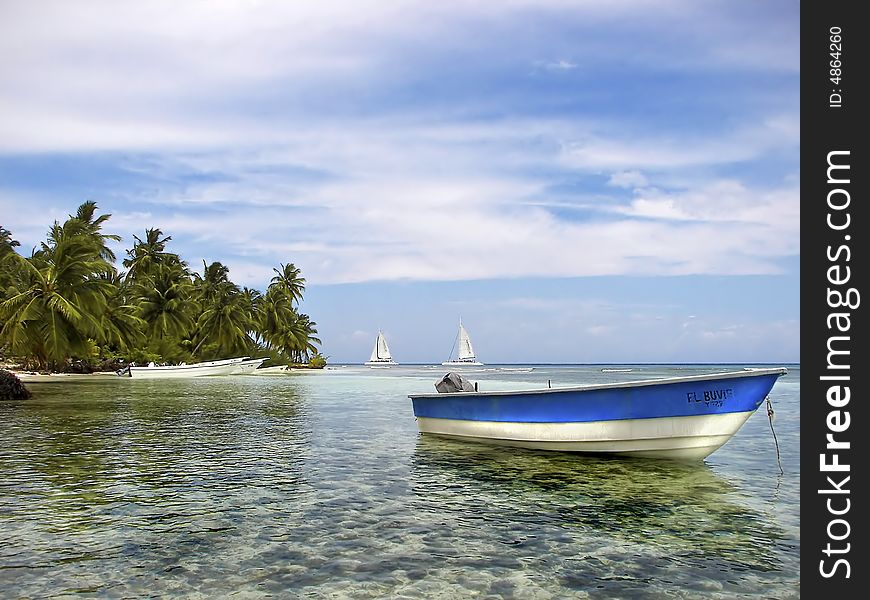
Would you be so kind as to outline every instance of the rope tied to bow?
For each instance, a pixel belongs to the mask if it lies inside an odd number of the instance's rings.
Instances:
[[[776,450],[777,461],[781,476],[784,473],[782,466],[780,451],[775,431],[773,426],[773,422],[775,415],[769,395],[766,399],[767,414],[771,431],[774,439]]]

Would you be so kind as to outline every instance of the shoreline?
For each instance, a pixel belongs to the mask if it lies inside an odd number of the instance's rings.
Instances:
[[[110,376],[116,378],[122,378],[115,373],[107,371],[90,373],[43,373],[28,371],[17,371],[10,369],[5,369],[23,381],[35,381],[55,379],[87,379],[95,377],[105,377]]]
[[[66,373],[58,372],[44,373],[32,371],[22,371],[0,365],[0,369],[8,371],[22,381],[32,382],[62,380],[86,380],[95,378],[104,378],[129,379],[129,377],[119,376],[116,372],[110,371],[98,371],[90,373]],[[261,370],[259,369],[244,375],[271,375],[285,373],[314,372],[324,371],[324,368],[297,367],[270,367]]]

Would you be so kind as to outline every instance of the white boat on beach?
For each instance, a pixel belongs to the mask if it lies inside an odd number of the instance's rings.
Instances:
[[[248,366],[241,366],[247,361],[255,360],[259,362],[251,370],[259,366],[265,359],[250,359],[250,357],[240,357],[228,359],[202,362],[190,364],[168,365],[158,365],[151,363],[147,366],[128,366],[117,374],[137,379],[189,378],[194,377],[236,374],[241,369],[246,373],[252,362],[248,362]]]
[[[442,366],[458,367],[477,366],[485,366],[477,360],[468,332],[463,326],[460,317],[459,328],[456,342],[453,347],[457,349],[456,359],[451,358],[446,361],[442,362]]]
[[[260,366],[269,358],[252,358],[250,359],[246,359],[236,365],[234,370],[229,374],[238,375],[249,374],[259,370]]]
[[[369,360],[363,364],[372,368],[386,368],[398,365],[393,359],[383,332],[379,330],[377,338]]]

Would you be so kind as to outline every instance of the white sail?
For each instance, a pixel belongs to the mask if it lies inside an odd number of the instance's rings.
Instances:
[[[373,352],[373,358],[370,360],[375,360],[375,358],[385,360],[391,360],[392,358],[391,354],[384,335],[380,330]]]
[[[396,364],[393,360],[388,346],[385,337],[381,331],[379,331],[378,336],[367,365],[392,365]]]
[[[458,345],[458,360],[475,360],[475,354],[468,333],[460,322],[459,330]]]
[[[376,341],[375,345],[372,351],[371,355],[369,359],[369,362],[376,361],[378,360],[378,342]],[[380,337],[377,339],[380,340]]]
[[[460,319],[458,336],[457,337],[457,355],[455,359],[449,359],[441,364],[445,366],[482,366],[482,363],[478,362],[468,333],[462,324]]]

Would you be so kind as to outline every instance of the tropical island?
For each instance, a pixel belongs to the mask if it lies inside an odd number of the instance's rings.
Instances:
[[[111,214],[99,214],[96,202],[86,200],[64,223],[53,222],[45,239],[26,258],[15,249],[21,246],[12,233],[0,225],[0,362],[25,370],[84,373],[114,370],[129,364],[196,362],[242,355],[270,358],[266,364],[322,368],[327,360],[319,353],[316,323],[298,309],[305,289],[305,277],[292,262],[278,266],[265,292],[238,285],[230,280],[228,267],[219,262],[203,263],[203,273],[195,272],[179,255],[167,249],[172,238],[157,228],[147,228],[142,239],[136,236],[119,269],[110,242],[120,242],[122,237],[103,231]]]

